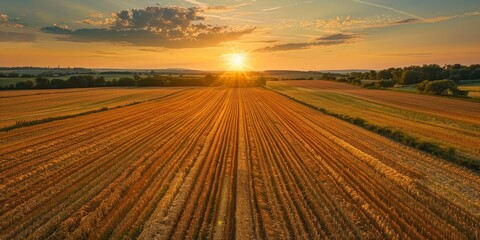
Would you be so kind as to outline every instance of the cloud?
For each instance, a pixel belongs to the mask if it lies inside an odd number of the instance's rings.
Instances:
[[[139,51],[150,52],[165,52],[165,50],[161,49],[162,50],[157,49],[153,49],[143,48],[142,49],[138,49]]]
[[[0,42],[34,42],[36,39],[35,35],[28,33],[12,32],[0,31]]]
[[[397,21],[395,21],[388,24],[393,25],[405,24],[414,23],[420,22],[423,20],[416,18],[410,18],[406,19]]]
[[[19,18],[13,19],[11,19],[8,15],[4,14],[0,14],[0,26],[8,27],[23,28],[25,24],[19,23]]]
[[[253,32],[254,28],[238,29],[233,29],[226,26],[216,26],[200,22],[206,19],[201,14],[203,10],[199,8],[188,8],[172,6],[164,7],[154,6],[143,9],[124,10],[114,14],[112,18],[107,20],[103,20],[107,26],[100,28],[87,28],[72,30],[65,27],[51,26],[41,28],[41,31],[51,34],[59,35],[59,40],[75,42],[110,42],[114,43],[138,46],[150,46],[170,48],[194,48],[215,46],[223,42],[235,40],[246,34]]]
[[[206,13],[207,12],[230,12],[236,10],[236,9],[244,6],[248,6],[252,4],[250,3],[241,3],[239,4],[227,6],[209,6],[204,9]]]
[[[284,8],[292,7],[297,6],[301,4],[313,3],[312,2],[314,1],[312,0],[308,1],[307,1],[299,3],[295,3],[281,6],[273,7],[261,10],[263,12],[273,11],[276,10]]]
[[[254,41],[245,41],[242,43],[275,43],[279,41],[277,40],[258,40]]]
[[[337,34],[333,34],[317,38],[316,40],[319,41],[345,41],[351,39],[358,38],[359,36],[355,34],[349,34],[339,33]]]
[[[425,57],[431,55],[431,53],[389,53],[385,54],[382,54],[382,56],[386,56],[403,57]]]
[[[185,1],[198,6],[204,7],[208,6],[206,5],[208,4],[204,3],[194,0],[185,0]]]
[[[223,16],[208,14],[201,15],[210,18],[214,18],[223,20],[227,20],[240,21],[254,23],[263,23],[263,22],[255,20],[246,19],[233,17]]]
[[[9,21],[9,17],[8,16],[4,14],[0,14],[0,22],[8,22]]]
[[[395,12],[398,13],[408,16],[412,18],[421,19],[423,20],[423,18],[413,14],[400,10],[390,7],[383,5],[367,2],[359,0],[352,0],[352,1],[366,5],[374,6],[375,7],[390,10]]]
[[[324,36],[317,38],[310,42],[295,43],[279,44],[265,47],[254,50],[254,52],[267,52],[284,51],[297,50],[308,49],[317,46],[326,46],[339,45],[343,44],[350,43],[349,40],[356,39],[360,35],[352,34],[338,33],[340,34],[332,34]]]
[[[437,23],[455,19],[477,16],[480,16],[480,10],[475,12],[469,12],[457,15],[440,16],[429,18],[411,18],[401,19],[388,16],[378,16],[363,18],[354,18],[350,16],[342,17],[338,16],[330,19],[319,19],[312,21],[304,21],[300,23],[300,26],[306,28],[311,28],[318,30],[329,32],[350,31],[359,31],[367,29],[374,29],[390,27],[401,25],[409,24],[432,23]]]
[[[424,22],[431,23],[443,22],[444,21],[456,19],[470,17],[476,16],[480,16],[480,11],[477,11],[473,12],[469,12],[462,14],[446,16],[439,16],[431,18],[424,19]]]

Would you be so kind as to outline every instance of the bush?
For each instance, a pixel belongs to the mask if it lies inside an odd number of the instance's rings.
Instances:
[[[424,91],[426,93],[432,93],[436,95],[444,95],[448,94],[448,90],[457,89],[457,86],[455,82],[451,80],[440,80],[436,81],[432,81],[427,84]]]
[[[137,86],[142,87],[163,86],[165,86],[164,82],[167,80],[163,78],[165,77],[157,76],[153,76],[155,77],[150,77],[139,79],[137,82]]]
[[[362,84],[363,89],[364,88],[371,89],[376,89],[377,87],[375,82],[369,82],[371,83],[366,83]]]
[[[460,97],[467,97],[469,93],[467,90],[461,90],[457,88],[453,89],[450,89],[451,92],[453,96]]]
[[[26,80],[28,81],[22,82],[24,81],[18,82],[15,84],[15,88],[20,89],[30,89],[34,86],[34,82],[30,80]]]
[[[50,88],[50,80],[46,78],[42,77],[38,77],[35,79],[36,85],[35,83],[35,88],[43,89]]]
[[[135,80],[132,78],[121,78],[116,82],[116,86],[135,86],[136,84]]]
[[[50,83],[50,87],[53,88],[64,88],[69,87],[67,81],[65,81],[62,79],[52,79]]]
[[[408,70],[407,70],[402,73],[401,82],[401,84],[416,84],[421,82],[422,80],[422,73],[418,71]]]
[[[376,87],[384,89],[390,88],[395,86],[395,81],[391,80],[380,80],[375,83],[375,85]]]
[[[359,79],[353,79],[348,81],[350,82],[350,83],[354,85],[361,85],[361,80]]]
[[[429,80],[425,80],[419,84],[416,89],[421,93],[424,93],[425,91],[426,86],[431,82]]]

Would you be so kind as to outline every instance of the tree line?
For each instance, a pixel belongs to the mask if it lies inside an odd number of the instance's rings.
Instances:
[[[237,77],[231,78],[220,77],[220,76],[208,74],[203,77],[175,76],[151,75],[144,77],[136,74],[131,77],[125,77],[108,81],[103,76],[95,77],[91,75],[82,75],[72,76],[67,79],[61,79],[57,78],[51,79],[44,77],[36,77],[33,82],[32,80],[20,81],[5,87],[0,87],[0,89],[47,89],[70,88],[83,88],[106,87],[162,87],[185,86],[226,86],[230,87],[251,86],[266,86],[266,79],[262,76],[261,76],[254,80],[249,80]]]
[[[394,80],[396,83],[405,85],[412,84],[418,84],[425,80],[431,81],[448,79],[457,82],[461,80],[475,80],[480,79],[480,64],[477,64],[466,66],[460,64],[446,65],[442,67],[436,64],[426,64],[422,66],[413,66],[401,68],[390,68],[378,71],[373,70],[368,72],[354,72],[349,75],[358,79],[371,80]]]
[[[442,67],[436,64],[428,64],[421,66],[413,66],[401,68],[390,68],[378,71],[372,70],[368,72],[351,72],[348,76],[340,77],[336,77],[330,73],[323,77],[328,80],[335,80],[361,86],[365,88],[385,89],[394,87],[396,84],[403,85],[410,85],[417,84],[416,90],[420,93],[424,94],[443,95],[449,95],[457,97],[464,97],[468,96],[468,91],[458,89],[458,83],[462,80],[480,80],[480,64],[465,66],[460,64],[446,65]],[[361,80],[376,80],[364,83]]]

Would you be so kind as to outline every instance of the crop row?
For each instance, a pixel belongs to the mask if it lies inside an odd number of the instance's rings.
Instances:
[[[218,88],[189,89],[172,96],[131,106],[0,133],[0,239],[25,238],[55,238],[96,239],[100,238],[181,239],[185,238],[246,239],[287,238],[317,239],[328,238],[341,239],[364,238],[471,239],[480,238],[480,205],[480,179],[477,174],[403,146],[382,137],[299,104],[273,92],[254,88],[230,89]]]

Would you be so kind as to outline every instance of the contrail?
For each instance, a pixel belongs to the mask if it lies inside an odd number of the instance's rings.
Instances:
[[[216,15],[206,14],[202,14],[202,16],[210,17],[219,19],[224,20],[233,20],[249,22],[256,23],[262,23],[264,22],[253,20],[245,19],[230,17]]]
[[[271,11],[283,8],[297,6],[301,4],[313,3],[312,2],[314,1],[312,0],[308,1],[307,1],[299,3],[295,3],[287,5],[275,7],[270,8],[261,10],[261,11],[265,12],[267,11]]]
[[[352,1],[367,5],[374,6],[376,7],[385,9],[393,11],[401,14],[406,15],[410,17],[416,18],[421,20],[424,21],[424,18],[421,17],[407,12],[396,9],[386,6],[373,3],[363,1],[359,0],[352,0]]]
[[[185,0],[185,1],[195,5],[202,6],[207,6],[207,4],[205,3],[199,2],[195,0]]]

